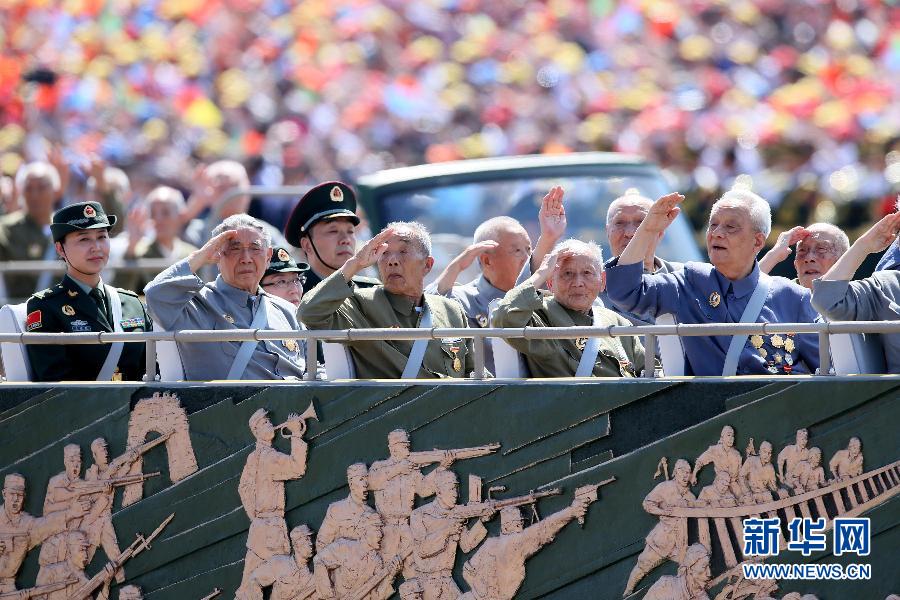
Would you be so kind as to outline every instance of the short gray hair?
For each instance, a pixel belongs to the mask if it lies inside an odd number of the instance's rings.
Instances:
[[[821,222],[812,224],[805,229],[812,233],[824,233],[830,235],[835,241],[835,245],[839,256],[847,252],[850,247],[849,239],[845,232],[835,225],[828,223]]]
[[[40,178],[49,180],[50,183],[54,190],[59,190],[61,186],[61,182],[59,174],[56,168],[51,163],[40,161],[36,161],[21,166],[18,170],[15,178],[16,188],[21,195],[29,178]]]
[[[183,194],[177,189],[167,186],[158,186],[149,192],[146,198],[146,203],[148,207],[155,203],[159,203],[170,204],[176,207],[180,212],[185,206],[185,200]]]
[[[224,177],[230,179],[240,185],[249,185],[249,178],[245,167],[240,163],[234,160],[219,160],[209,165],[205,170],[205,176],[210,179],[215,179],[220,177]]]
[[[271,247],[272,243],[271,235],[262,222],[244,213],[241,213],[227,217],[211,231],[211,236],[214,237],[226,231],[235,230],[246,228],[257,230],[263,239],[266,247]]]
[[[394,229],[395,233],[407,238],[421,250],[423,251],[426,257],[431,256],[432,246],[430,234],[424,225],[415,221],[398,221],[387,224],[386,228]]]
[[[745,188],[733,188],[726,192],[714,203],[710,212],[710,218],[715,211],[717,205],[721,202],[736,202],[744,205],[749,211],[751,222],[756,232],[763,233],[766,238],[771,232],[772,215],[769,203],[759,195]]]
[[[598,269],[599,273],[604,271],[604,262],[602,250],[599,245],[592,241],[585,242],[577,239],[570,238],[560,243],[554,248],[553,253],[559,253],[565,251],[571,252],[580,255],[589,257]]]
[[[653,199],[643,196],[637,188],[628,188],[623,195],[613,200],[608,207],[606,218],[607,229],[614,213],[621,205],[638,205],[649,210],[653,203]]]
[[[506,231],[524,233],[527,237],[527,232],[518,220],[508,216],[499,216],[487,220],[480,224],[476,229],[473,237],[475,243],[491,240],[496,242],[501,232]]]

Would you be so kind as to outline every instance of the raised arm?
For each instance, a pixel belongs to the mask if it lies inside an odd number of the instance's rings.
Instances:
[[[758,262],[760,271],[767,274],[778,264],[787,259],[791,254],[793,246],[810,235],[810,231],[800,225],[787,231],[780,233],[774,246]]]
[[[897,237],[900,226],[900,213],[893,213],[883,218],[855,241],[847,252],[839,258],[833,266],[823,275],[822,279],[828,281],[848,280],[852,279],[856,271],[869,254],[885,250]]]
[[[470,245],[453,259],[441,273],[435,282],[426,291],[430,293],[436,293],[442,295],[448,294],[452,289],[458,278],[460,273],[469,267],[474,262],[476,258],[488,251],[492,250],[499,246],[498,242],[491,240],[487,240]]]
[[[540,234],[535,246],[528,264],[532,273],[536,272],[546,256],[550,253],[558,241],[565,235],[567,224],[565,209],[563,203],[564,190],[559,186],[555,186],[543,197],[539,212]]]

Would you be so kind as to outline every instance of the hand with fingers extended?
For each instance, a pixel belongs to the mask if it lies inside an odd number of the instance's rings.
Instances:
[[[890,214],[884,217],[861,236],[854,245],[860,245],[862,249],[870,254],[880,252],[886,249],[897,237],[900,230],[900,212]]]
[[[203,266],[217,264],[222,257],[229,243],[238,235],[238,231],[234,230],[229,230],[221,233],[212,238],[198,250],[194,251],[188,258],[189,265],[192,272],[197,273]]]
[[[798,226],[779,234],[776,242],[772,249],[763,256],[759,261],[759,267],[761,271],[768,274],[777,265],[789,257],[792,251],[792,247],[812,234],[804,227]]]
[[[540,234],[542,238],[547,238],[548,241],[554,244],[565,235],[567,224],[566,215],[563,203],[564,189],[560,186],[555,186],[543,197],[539,212]]]
[[[491,240],[486,240],[471,245],[458,255],[455,261],[459,267],[460,271],[467,269],[480,256],[495,249],[499,246],[498,242]]]
[[[536,288],[543,286],[546,282],[565,260],[572,258],[577,254],[570,250],[559,250],[546,255],[538,268],[529,279],[532,285]]]
[[[680,212],[680,204],[684,201],[685,197],[680,193],[674,192],[661,197],[654,202],[639,228],[650,233],[657,234],[665,231],[674,220]]]
[[[377,263],[379,259],[387,249],[388,245],[387,243],[395,233],[394,228],[386,228],[363,245],[340,269],[344,277],[348,282],[359,272]]]

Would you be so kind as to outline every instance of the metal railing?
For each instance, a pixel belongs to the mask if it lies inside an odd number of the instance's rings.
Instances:
[[[831,369],[831,349],[829,335],[859,333],[900,334],[900,321],[853,321],[848,322],[814,323],[691,324],[637,326],[581,327],[465,328],[437,328],[425,329],[391,328],[338,330],[259,330],[241,329],[220,331],[200,330],[119,333],[109,332],[69,333],[0,333],[0,343],[35,344],[105,344],[115,342],[143,342],[147,345],[146,358],[147,380],[155,380],[157,373],[157,342],[166,341],[185,343],[237,341],[306,340],[306,365],[317,364],[317,341],[331,342],[457,338],[473,339],[473,358],[476,368],[468,379],[482,379],[486,378],[484,338],[562,339],[633,336],[643,336],[645,351],[644,378],[655,378],[655,356],[657,337],[672,335],[682,337],[727,335],[817,334],[819,341],[819,375],[828,376]],[[315,380],[316,369],[307,367],[306,380]]]

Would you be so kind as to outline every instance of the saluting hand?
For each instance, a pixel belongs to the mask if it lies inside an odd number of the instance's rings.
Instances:
[[[532,284],[535,288],[540,288],[560,266],[566,260],[577,255],[569,250],[558,251],[558,250],[545,256],[541,264],[537,270],[529,279]]]
[[[567,225],[566,215],[563,203],[564,189],[560,186],[555,186],[543,197],[539,211],[540,235],[547,238],[555,243],[565,234]]]
[[[229,230],[221,233],[212,238],[203,245],[203,247],[189,255],[188,260],[192,272],[197,273],[202,266],[218,263],[225,251],[230,241],[238,235],[238,231],[234,230]]]
[[[656,234],[664,232],[667,227],[671,224],[680,212],[679,204],[683,202],[685,198],[682,194],[675,192],[663,196],[654,202],[640,227],[645,231]]]
[[[871,254],[885,250],[897,237],[900,226],[900,213],[893,213],[883,218],[861,236],[854,245],[859,245],[866,251]]]
[[[342,266],[340,270],[348,282],[360,271],[375,264],[388,248],[387,242],[395,233],[393,228],[386,228],[367,242]]]
[[[495,249],[499,246],[498,242],[491,240],[486,240],[469,246],[455,259],[461,271],[467,268],[474,262],[476,258],[490,251]]]

